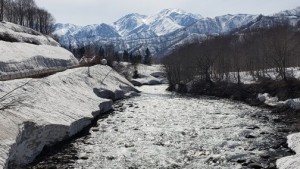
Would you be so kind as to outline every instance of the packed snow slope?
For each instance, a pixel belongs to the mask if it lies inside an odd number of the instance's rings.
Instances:
[[[277,159],[277,163],[276,163],[279,169],[300,169],[300,133],[296,133],[288,136],[288,146],[297,153],[295,154],[297,155],[285,157],[278,160]]]
[[[103,112],[110,110],[112,105],[112,101],[104,98],[113,95],[113,99],[119,99],[123,98],[125,94],[136,90],[131,83],[107,66],[96,66],[90,67],[89,73],[87,67],[67,70],[42,79],[25,79],[6,81],[0,82],[0,168],[22,168],[23,165],[32,162],[35,158],[42,150],[45,145],[50,145],[67,138],[77,133],[90,123],[93,118]],[[19,86],[22,86],[5,97],[1,98]]]
[[[0,22],[0,77],[15,74],[19,74],[38,71],[52,69],[64,68],[72,66],[79,64],[78,63],[77,59],[68,51],[64,49],[54,40],[50,37],[42,34],[26,27],[6,22]]]
[[[114,44],[116,50],[128,50],[132,52],[149,48],[152,54],[156,56],[161,56],[171,51],[178,45],[196,40],[203,40],[209,35],[215,35],[226,34],[232,32],[236,32],[263,27],[268,27],[279,24],[278,22],[288,21],[293,26],[299,26],[300,14],[300,7],[291,10],[283,11],[270,16],[257,15],[241,14],[231,15],[231,14],[220,16],[213,18],[202,17],[201,15],[189,13],[178,9],[165,9],[154,15],[148,16],[135,13],[129,14],[121,18],[112,24],[97,24],[85,26],[78,26],[70,24],[56,24],[54,33],[59,37],[59,41],[63,46],[70,47],[68,46],[78,47],[95,42],[99,42],[103,44]]]

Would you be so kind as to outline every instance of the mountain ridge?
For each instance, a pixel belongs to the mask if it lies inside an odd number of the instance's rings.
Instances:
[[[113,44],[116,50],[127,50],[131,51],[142,50],[149,48],[152,54],[156,56],[161,56],[166,54],[172,50],[176,46],[196,40],[201,40],[207,36],[225,34],[235,31],[240,31],[262,27],[268,27],[274,25],[283,18],[288,21],[291,25],[295,25],[299,24],[300,12],[300,6],[294,9],[282,11],[269,16],[245,14],[228,14],[211,18],[207,17],[205,18],[199,14],[192,14],[179,9],[165,9],[156,14],[148,16],[136,13],[127,14],[116,21],[109,25],[104,23],[85,26],[80,26],[69,24],[56,24],[54,34],[59,37],[59,42],[64,46],[80,47],[96,42],[104,45],[107,44]]]

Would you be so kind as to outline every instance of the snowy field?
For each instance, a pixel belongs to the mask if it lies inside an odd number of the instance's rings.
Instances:
[[[251,117],[252,115],[265,118],[264,115],[270,113],[265,110],[248,106],[244,104],[223,100],[204,98],[190,98],[182,97],[165,91],[167,85],[160,85],[158,86],[144,86],[138,89],[142,91],[142,96],[119,102],[115,107],[115,113],[106,118],[99,120],[97,127],[91,129],[91,135],[78,140],[73,143],[75,148],[78,152],[79,158],[74,164],[68,164],[72,168],[84,169],[111,168],[117,169],[128,168],[188,168],[211,169],[223,168],[226,169],[242,168],[241,163],[246,163],[247,160],[252,159],[248,165],[256,165],[253,161],[258,160],[258,156],[275,153],[275,149],[269,148],[276,140],[272,135],[274,132],[274,125],[270,123],[275,116],[270,116],[268,120],[261,120]],[[262,167],[268,167],[262,161]]]

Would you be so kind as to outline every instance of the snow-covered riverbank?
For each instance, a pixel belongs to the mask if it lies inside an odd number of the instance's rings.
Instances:
[[[3,96],[10,91],[28,82],[26,85],[16,90],[3,99],[1,99],[1,107],[6,109],[0,111],[0,168],[19,168],[25,164],[32,162],[36,156],[40,153],[45,145],[49,145],[70,137],[78,132],[90,123],[92,119],[100,113],[110,110],[113,104],[111,100],[98,97],[99,96],[105,96],[105,93],[114,94],[114,99],[121,99],[125,93],[137,90],[127,80],[114,71],[111,71],[111,67],[98,65],[90,68],[89,72],[87,67],[68,70],[42,79],[24,79],[0,82],[0,96]],[[106,78],[106,75],[110,70],[111,72]]]
[[[288,136],[288,145],[292,150],[296,152],[296,155],[285,157],[278,160],[277,161],[277,167],[280,169],[300,169],[300,133],[296,133]]]

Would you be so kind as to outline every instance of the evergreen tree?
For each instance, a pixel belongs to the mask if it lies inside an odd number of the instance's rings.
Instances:
[[[79,50],[80,59],[81,58],[85,55],[86,50],[85,52],[85,47],[81,47]]]
[[[130,63],[133,65],[137,65],[139,62],[140,64],[139,60],[141,57],[141,55],[137,55],[132,53],[131,52],[129,57],[130,59]]]
[[[134,59],[135,61],[133,53],[130,53],[129,58],[129,62],[133,64],[134,64]]]
[[[140,52],[136,55],[135,60],[136,58],[136,63],[142,63],[142,54],[141,56]]]
[[[151,58],[151,54],[149,49],[147,48],[145,52],[144,62],[143,63],[147,65],[151,65],[151,61],[152,63]]]
[[[4,19],[4,0],[1,0],[0,4],[1,2],[1,10],[0,17],[0,21],[3,21]]]
[[[114,60],[118,62],[122,61],[121,60],[121,59],[118,52],[115,52],[114,56]]]
[[[101,45],[98,52],[98,56],[101,58],[104,58],[104,52],[105,54],[103,47]]]
[[[129,59],[129,54],[127,50],[124,50],[123,55],[123,61],[125,62],[129,62],[130,58]]]

